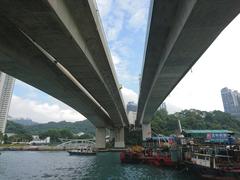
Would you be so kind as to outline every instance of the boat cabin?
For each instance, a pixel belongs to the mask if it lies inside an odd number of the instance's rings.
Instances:
[[[194,142],[195,143],[201,143],[199,144],[208,143],[225,144],[230,144],[228,145],[235,144],[235,138],[233,137],[234,133],[234,132],[227,130],[183,130],[183,134],[185,137],[186,138],[190,140],[191,138]]]

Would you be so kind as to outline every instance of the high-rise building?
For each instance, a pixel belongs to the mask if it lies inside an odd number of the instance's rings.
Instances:
[[[128,102],[127,107],[127,113],[130,111],[137,112],[137,104],[132,101],[130,102]]]
[[[221,90],[221,94],[224,108],[224,112],[226,112],[232,114],[233,116],[237,116],[240,117],[240,93],[238,91],[229,89],[226,87],[222,89]]]
[[[0,72],[0,132],[4,133],[5,131],[7,120],[8,113],[10,105],[12,95],[15,79],[12,77],[2,72]]]
[[[128,102],[127,107],[127,113],[129,121],[130,124],[134,124],[136,120],[137,112],[137,104],[133,102]]]

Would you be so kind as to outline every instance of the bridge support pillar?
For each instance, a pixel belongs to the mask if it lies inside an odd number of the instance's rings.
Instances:
[[[106,139],[105,141],[106,133],[106,129],[104,128],[96,128],[96,148],[101,149],[106,148]]]
[[[114,130],[115,138],[115,142],[114,147],[117,148],[124,148],[125,147],[124,134],[124,128],[123,127],[121,128],[115,128]]]
[[[152,133],[151,132],[151,124],[150,123],[148,124],[142,124],[142,132],[143,140],[147,140],[145,139],[151,137]]]

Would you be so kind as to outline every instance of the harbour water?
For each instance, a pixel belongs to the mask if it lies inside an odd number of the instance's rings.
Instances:
[[[146,165],[137,164],[132,165],[126,164],[121,164],[119,158],[119,153],[107,152],[97,154],[97,156],[71,156],[66,152],[41,152],[19,151],[4,151],[0,156],[0,180],[37,180],[41,179],[48,180],[65,180],[94,179],[103,179],[112,180],[123,179],[121,180],[130,179],[150,179],[175,180],[189,180],[193,179],[195,180],[199,179],[185,169],[181,170],[168,169]]]

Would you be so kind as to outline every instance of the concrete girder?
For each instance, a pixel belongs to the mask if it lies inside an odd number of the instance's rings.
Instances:
[[[6,17],[0,14],[0,25],[1,23],[0,32],[0,70],[29,84],[39,89],[60,100],[83,114],[87,118],[97,127],[113,127],[112,122],[107,114],[87,95],[56,66],[56,64],[49,60],[50,59],[26,37],[15,25],[8,21]]]
[[[240,12],[240,0],[231,0],[231,4],[228,0],[175,0],[171,1],[163,0],[155,0],[151,2],[149,15],[149,19],[147,39],[145,47],[145,58],[140,90],[137,119],[136,123],[138,124],[142,123],[146,124],[149,123],[152,117],[159,106],[178,83],[217,37],[221,32]]]
[[[1,3],[0,9],[3,14],[22,31],[30,37],[45,50],[50,54],[68,70],[87,90],[94,98],[108,113],[113,122],[115,127],[121,127],[128,124],[128,120],[119,88],[109,51],[94,1],[64,0],[24,0],[20,1],[8,0],[2,0]]]

